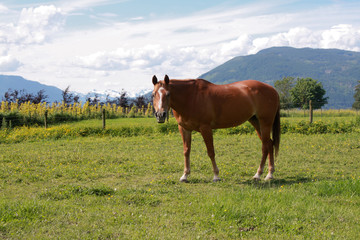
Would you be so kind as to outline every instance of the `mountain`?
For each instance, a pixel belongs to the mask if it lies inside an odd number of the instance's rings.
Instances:
[[[329,99],[326,108],[351,108],[354,101],[354,89],[360,79],[360,52],[356,52],[333,49],[320,49],[302,48],[300,49],[288,47],[274,47],[260,51],[256,54],[252,55],[236,57],[208,72],[199,77],[217,84],[224,84],[249,79],[254,79],[274,85],[274,82],[288,76],[304,78],[309,77],[321,82]]]
[[[34,81],[27,80],[22,77],[18,76],[0,75],[0,101],[1,101],[4,95],[9,89],[14,90],[24,90],[28,93],[36,94],[37,92],[41,90],[45,90],[45,95],[49,96],[48,97],[45,101],[50,102],[60,101],[62,98],[62,90],[56,87],[52,86],[45,85],[38,82]]]

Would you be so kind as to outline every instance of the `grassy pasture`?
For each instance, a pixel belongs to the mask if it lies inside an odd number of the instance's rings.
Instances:
[[[179,182],[183,167],[182,144],[179,133],[164,134],[154,131],[142,135],[125,137],[98,136],[35,140],[0,145],[0,238],[9,239],[242,239],[357,239],[360,231],[360,133],[307,135],[290,133],[282,135],[280,154],[276,162],[275,180],[268,182],[254,182],[250,179],[255,173],[259,163],[261,144],[255,134],[239,135],[215,134],[215,148],[222,182],[212,183],[212,170],[201,135],[194,134],[191,154],[192,172],[189,184],[183,184]],[[123,119],[110,122],[106,125],[113,128],[117,125],[153,126],[155,119]],[[74,123],[74,128],[95,127],[96,122],[89,121]]]
[[[125,137],[158,134],[160,133],[165,134],[178,132],[177,124],[174,118],[170,118],[169,122],[162,124],[157,124],[154,118],[121,118],[117,119],[108,119],[106,122],[106,130],[102,129],[102,121],[97,119],[85,120],[77,122],[53,125],[46,129],[40,126],[34,127],[27,127],[27,126],[11,128],[0,128],[0,143],[16,143],[26,141],[31,141],[54,140],[67,138],[86,137],[92,136],[105,137],[109,136],[116,137]],[[339,116],[335,115],[334,117],[327,116],[321,117],[316,117],[313,123],[309,124],[308,119],[303,117],[284,117],[281,119],[282,133],[320,134],[331,133],[360,133],[360,116],[355,115],[347,116]],[[215,134],[235,135],[242,134],[254,134],[254,128],[247,121],[245,124],[232,128],[216,130]]]

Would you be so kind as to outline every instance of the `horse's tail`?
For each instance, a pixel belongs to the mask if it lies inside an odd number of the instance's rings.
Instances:
[[[279,106],[276,114],[272,129],[272,131],[273,145],[275,149],[275,156],[277,156],[279,151],[280,139],[281,132],[280,125],[280,106]]]

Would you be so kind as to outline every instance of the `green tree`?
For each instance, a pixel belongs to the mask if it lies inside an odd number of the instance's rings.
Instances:
[[[355,92],[354,97],[355,101],[352,106],[353,108],[358,110],[360,109],[360,81],[357,82],[359,83],[356,87],[355,85]]]
[[[294,87],[293,87],[290,92],[295,106],[304,109],[309,109],[309,102],[311,99],[312,103],[313,109],[318,109],[327,104],[327,101],[328,97],[323,96],[327,93],[326,92],[321,83],[311,78],[302,78],[300,79],[298,78],[296,83]]]
[[[292,108],[293,104],[291,93],[292,92],[290,92],[293,87],[295,82],[295,78],[293,77],[285,77],[281,80],[277,80],[274,85],[275,89],[278,91],[280,99],[280,105],[281,109],[287,109]]]

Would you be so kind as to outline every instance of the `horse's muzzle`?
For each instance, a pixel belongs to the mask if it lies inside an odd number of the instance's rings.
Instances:
[[[158,123],[164,123],[167,117],[167,112],[165,111],[161,111],[163,112],[155,112],[155,116],[157,120]]]

